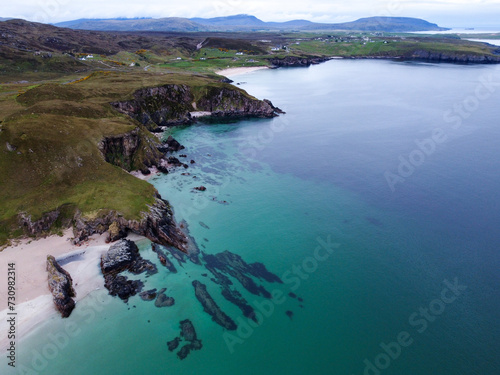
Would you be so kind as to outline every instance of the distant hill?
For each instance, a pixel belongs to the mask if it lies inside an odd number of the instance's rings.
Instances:
[[[132,19],[84,19],[57,23],[55,26],[77,29],[107,31],[158,31],[181,32],[203,32],[208,31],[219,32],[250,31],[319,31],[348,30],[371,31],[398,32],[425,31],[439,31],[447,29],[421,19],[402,17],[378,17],[362,18],[352,22],[332,24],[316,23],[306,20],[294,20],[286,22],[265,22],[251,15],[240,14],[234,16],[210,18],[179,18],[175,17],[155,19],[150,18]]]
[[[171,18],[150,19],[152,18],[126,19],[85,19],[63,22],[54,24],[53,26],[70,28],[80,30],[111,31],[153,31],[176,32],[191,32],[210,31],[212,29],[185,18],[169,17]]]
[[[242,27],[246,28],[248,27],[253,28],[258,27],[266,28],[268,27],[267,23],[255,17],[250,15],[240,14],[241,15],[236,15],[224,17],[219,17],[207,19],[201,18],[191,18],[190,20],[197,23],[208,26],[219,26]]]
[[[352,22],[335,24],[330,24],[331,27],[336,29],[353,30],[374,31],[397,32],[428,31],[443,31],[449,29],[439,27],[438,25],[421,19],[405,17],[371,17],[369,18],[362,18]],[[305,28],[311,30],[324,28],[323,24],[313,24],[305,27]]]

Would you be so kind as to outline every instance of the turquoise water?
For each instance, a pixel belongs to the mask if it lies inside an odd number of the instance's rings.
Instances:
[[[288,113],[272,120],[250,120],[227,124],[200,124],[171,131],[187,149],[181,151],[197,162],[188,168],[155,178],[151,181],[174,208],[176,219],[186,221],[201,250],[209,255],[229,250],[249,262],[263,262],[269,270],[282,278],[284,284],[261,282],[269,291],[281,291],[284,296],[270,301],[250,294],[235,282],[236,287],[252,306],[264,312],[260,327],[251,328],[239,309],[221,297],[219,287],[204,276],[206,268],[189,262],[177,265],[179,272],[173,275],[160,265],[147,240],[139,243],[143,257],[155,262],[161,272],[145,280],[146,289],[167,287],[167,294],[176,300],[174,307],[158,308],[133,296],[128,305],[99,291],[80,303],[67,321],[54,317],[19,344],[19,363],[39,374],[333,374],[494,375],[500,367],[498,338],[500,331],[499,266],[500,182],[499,69],[494,66],[470,66],[342,60],[307,68],[261,71],[237,77],[235,82],[257,98],[268,98]],[[223,310],[242,327],[230,336],[206,314],[194,295],[192,280],[201,280]],[[179,334],[179,320],[190,318],[204,347],[180,361],[165,344]],[[467,286],[452,293],[449,283]],[[206,192],[194,192],[193,187],[206,186]],[[287,295],[293,291],[303,302]],[[330,244],[329,253],[320,244]]]

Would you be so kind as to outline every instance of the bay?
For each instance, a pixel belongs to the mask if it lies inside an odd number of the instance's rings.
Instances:
[[[459,65],[361,60],[335,60],[318,66],[260,71],[235,77],[237,85],[258,98],[267,98],[288,113],[270,120],[251,120],[222,124],[201,124],[172,130],[172,135],[187,147],[182,152],[197,163],[151,180],[163,197],[170,201],[178,221],[184,220],[204,254],[215,254],[228,249],[248,262],[262,262],[285,283],[258,282],[282,297],[271,300],[255,296],[236,284],[243,297],[262,314],[261,324],[253,328],[237,307],[225,300],[203,266],[185,262],[174,275],[161,267],[147,240],[139,244],[144,257],[157,263],[161,273],[146,279],[146,289],[165,287],[177,303],[169,308],[159,308],[134,296],[127,305],[98,290],[66,320],[54,317],[22,342],[20,362],[31,369],[37,353],[42,353],[39,374],[110,374],[202,374],[379,374],[496,374],[499,367],[499,270],[500,178],[498,172],[500,131],[499,68],[488,65]],[[240,331],[225,331],[211,320],[194,296],[192,280],[202,280],[220,307],[240,325]],[[181,362],[165,345],[179,333],[179,320],[190,318],[204,347]],[[47,345],[72,322],[80,332],[47,358]],[[202,193],[193,189],[201,185],[208,189]],[[398,338],[406,344],[396,351]]]

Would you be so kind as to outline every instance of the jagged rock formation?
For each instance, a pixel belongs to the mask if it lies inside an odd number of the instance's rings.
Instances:
[[[29,235],[36,235],[49,232],[54,223],[56,222],[60,214],[60,210],[55,210],[45,214],[39,220],[33,221],[31,216],[23,212],[18,215],[19,224],[22,229]]]
[[[158,127],[172,126],[180,124],[187,124],[195,122],[190,113],[195,111],[208,112],[215,117],[262,117],[267,118],[276,116],[279,111],[268,101],[262,101],[250,96],[245,92],[226,84],[212,85],[205,85],[196,96],[191,86],[170,84],[159,87],[140,89],[133,94],[133,99],[129,101],[114,102],[110,104],[120,112],[128,115],[138,121],[150,130],[154,130]]]
[[[195,295],[203,307],[205,312],[212,316],[212,318],[215,322],[228,330],[236,330],[237,327],[235,323],[228,315],[224,313],[213,299],[206,289],[206,285],[196,280],[191,283],[195,289]]]
[[[197,103],[198,110],[211,112],[211,116],[216,117],[257,117],[268,118],[275,117],[278,113],[277,108],[273,106],[269,100],[265,100],[261,101],[250,97],[244,92],[230,86],[226,87],[222,87],[207,86],[206,93]]]
[[[143,128],[138,127],[127,133],[106,137],[102,139],[98,146],[106,161],[114,165],[116,165],[128,171],[135,170],[140,170],[147,175],[149,172],[148,167],[159,166],[161,158],[165,155],[159,150],[162,146],[161,142],[154,136]]]
[[[186,148],[182,145],[170,135],[162,144],[158,149],[162,152],[164,153],[171,152],[176,152]]]
[[[47,258],[46,269],[48,273],[48,286],[53,296],[53,300],[57,310],[60,312],[63,318],[69,317],[75,306],[75,301],[72,299],[77,295],[72,284],[73,282],[70,274],[59,265],[53,256],[49,255]]]
[[[274,66],[277,67],[304,67],[317,64],[330,60],[330,57],[305,57],[291,56],[287,56],[283,58],[272,58],[267,60]]]
[[[90,219],[84,218],[80,212],[75,215],[74,224],[74,234],[76,243],[83,240],[96,233],[101,234],[108,230],[112,224],[123,230],[128,230],[138,234],[143,235],[152,241],[167,246],[173,246],[185,252],[187,251],[186,247],[187,241],[186,237],[177,226],[173,218],[173,214],[169,204],[158,195],[155,198],[154,204],[150,207],[148,212],[144,212],[141,220],[128,220],[115,211],[110,211],[100,217]]]
[[[101,256],[101,270],[104,276],[105,282],[105,286],[109,291],[110,295],[117,296],[126,302],[130,296],[133,296],[142,290],[143,284],[140,280],[129,280],[124,276],[118,274],[126,270],[135,274],[139,274],[146,272],[151,275],[157,272],[156,266],[149,261],[143,259],[140,255],[136,244],[132,241],[124,239],[111,246],[109,250]]]
[[[158,87],[140,89],[133,94],[134,99],[130,101],[113,102],[111,105],[120,112],[128,115],[135,119],[144,125],[149,129],[154,129],[158,126],[171,126],[179,124],[183,124],[192,122],[188,112],[194,111],[192,104],[194,97],[189,86],[171,84]]]

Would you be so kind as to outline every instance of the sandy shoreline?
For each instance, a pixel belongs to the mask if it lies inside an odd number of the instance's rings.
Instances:
[[[217,71],[216,73],[223,76],[228,77],[244,74],[259,70],[268,69],[270,68],[266,66],[256,66],[254,67],[241,67],[229,68]]]
[[[8,332],[7,315],[8,309],[7,296],[8,288],[7,271],[9,263],[15,263],[16,281],[16,291],[15,312],[17,313],[16,340],[26,335],[38,324],[44,321],[53,314],[58,314],[54,306],[47,282],[46,261],[47,254],[53,255],[72,276],[74,287],[77,295],[75,299],[77,303],[87,296],[93,291],[104,287],[104,282],[100,269],[100,260],[101,254],[108,250],[111,245],[105,242],[106,234],[92,236],[80,246],[73,245],[70,240],[72,232],[68,229],[62,237],[58,236],[52,236],[34,241],[26,239],[20,241],[15,245],[5,248],[0,254],[0,331],[2,335],[0,339],[0,352],[4,352],[8,343],[7,335],[2,334]],[[128,237],[135,241],[145,238],[135,235]]]

